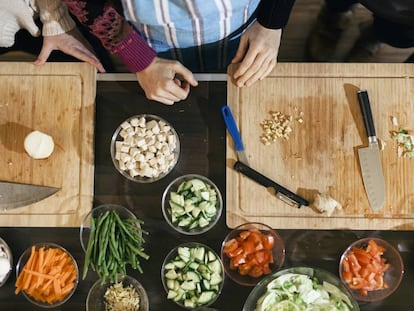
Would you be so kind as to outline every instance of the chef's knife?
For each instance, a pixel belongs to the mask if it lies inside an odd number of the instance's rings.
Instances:
[[[248,162],[247,157],[244,150],[244,146],[238,129],[229,106],[226,105],[221,108],[222,115],[224,119],[227,128],[234,142],[234,147],[237,154],[238,160],[248,165]]]
[[[8,210],[32,204],[44,199],[48,197],[57,192],[59,188],[45,186],[25,184],[10,182],[0,181],[0,211]]]
[[[382,207],[385,200],[385,185],[381,162],[379,147],[373,120],[369,98],[366,90],[362,90],[358,92],[358,98],[368,138],[368,147],[360,148],[358,150],[360,164],[364,185],[370,205],[373,211],[378,212]]]
[[[276,197],[288,204],[292,206],[296,205],[299,209],[303,205],[308,207],[309,202],[305,199],[292,192],[281,185],[275,182],[267,177],[256,171],[247,165],[239,161],[234,164],[234,168],[241,173],[267,188],[273,188],[275,192]]]

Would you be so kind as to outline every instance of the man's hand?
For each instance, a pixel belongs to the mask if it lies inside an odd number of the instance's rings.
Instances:
[[[256,21],[241,37],[239,46],[235,56],[232,61],[232,63],[240,63],[239,67],[234,74],[233,78],[236,80],[236,84],[240,87],[245,86],[249,86],[258,80],[264,79],[271,71],[276,66],[281,37],[282,29],[269,29],[262,26]]]
[[[197,86],[198,84],[191,71],[186,68],[179,62],[155,57],[151,64],[142,71],[136,73],[138,82],[145,92],[147,98],[151,100],[155,100],[167,105],[171,105],[179,101],[186,99],[190,90],[190,86]]]
[[[92,51],[93,50],[89,43],[82,35],[76,27],[70,31],[59,35],[51,36],[45,36],[43,39],[43,45],[40,53],[37,59],[34,63],[36,65],[41,65],[45,63],[53,50],[59,50],[78,59],[88,63],[96,67],[99,72],[105,72],[104,67]]]

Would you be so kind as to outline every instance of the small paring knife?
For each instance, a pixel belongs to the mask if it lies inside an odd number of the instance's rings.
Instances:
[[[0,211],[5,211],[32,204],[42,200],[52,195],[61,189],[58,188],[38,185],[24,184],[4,181],[0,181]]]
[[[367,91],[366,90],[362,90],[357,93],[364,124],[367,134],[369,143],[367,147],[359,148],[358,153],[362,175],[365,188],[370,206],[374,212],[378,212],[382,207],[385,201],[385,196],[386,190],[379,149],[378,142],[374,125],[370,103]]]
[[[245,153],[244,146],[241,137],[240,133],[233,117],[231,110],[229,106],[226,105],[221,108],[221,112],[225,122],[227,128],[234,142],[234,147],[237,154],[237,157],[239,161],[244,163],[248,166],[248,161],[247,157]]]

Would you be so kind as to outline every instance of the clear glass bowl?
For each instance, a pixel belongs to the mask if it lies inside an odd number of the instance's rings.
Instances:
[[[84,218],[80,226],[80,242],[82,249],[86,252],[90,234],[90,223],[91,217],[97,218],[101,214],[107,211],[116,210],[121,219],[125,219],[130,218],[136,219],[136,216],[128,209],[120,205],[112,204],[103,204],[92,209]],[[140,225],[137,223],[138,227]]]
[[[162,199],[162,212],[165,219],[168,224],[174,229],[178,232],[183,234],[190,235],[195,235],[204,233],[208,231],[216,225],[221,216],[223,208],[223,202],[221,193],[217,186],[209,179],[207,177],[196,174],[187,174],[179,177],[175,179],[168,185],[163,194]],[[211,219],[207,225],[203,227],[197,226],[192,228],[185,226],[179,226],[177,221],[173,221],[171,212],[170,199],[171,192],[176,192],[179,186],[184,182],[186,182],[193,179],[198,179],[209,185],[216,193],[217,200],[215,205],[216,209],[216,214]]]
[[[93,284],[88,293],[86,301],[86,311],[105,311],[105,300],[104,296],[107,289],[109,287],[113,284],[108,281],[102,284],[100,279]],[[127,275],[121,281],[124,287],[133,285],[132,286],[137,292],[139,296],[139,311],[149,311],[149,302],[147,294],[144,288],[139,281],[132,277]]]
[[[260,281],[253,289],[250,293],[243,307],[243,311],[249,311],[256,310],[256,306],[259,299],[265,294],[267,290],[267,286],[270,282],[283,275],[291,273],[297,274],[301,274],[306,275],[310,277],[316,277],[319,283],[327,282],[335,286],[346,296],[348,301],[352,307],[351,311],[360,311],[359,306],[357,302],[347,288],[343,284],[340,279],[333,274],[329,272],[322,269],[307,267],[291,267],[293,268],[288,268],[269,275]]]
[[[13,258],[12,253],[7,243],[1,238],[0,239],[0,247],[1,251],[5,253],[5,256],[8,261],[9,261],[10,267],[9,271],[0,279],[0,287],[1,287],[5,284],[9,277],[12,271],[13,263]]]
[[[59,301],[50,304],[36,300],[24,291],[21,292],[27,300],[33,304],[40,307],[47,308],[55,308],[67,302],[74,293],[77,287],[79,280],[79,272],[77,263],[73,256],[64,248],[58,244],[45,242],[46,243],[38,243],[33,245],[37,251],[40,247],[45,247],[45,249],[59,249],[66,253],[70,257],[75,268],[76,274],[75,286],[73,288],[65,297],[65,298]],[[18,277],[28,260],[31,254],[32,246],[24,251],[20,257],[16,265],[16,277]]]
[[[256,222],[252,222],[248,223],[242,224],[230,231],[223,241],[221,249],[221,257],[224,267],[227,276],[235,282],[241,285],[248,286],[254,286],[261,280],[268,275],[262,275],[258,277],[254,277],[247,275],[241,275],[238,269],[231,269],[231,261],[230,257],[225,254],[224,249],[227,242],[238,237],[240,233],[251,229],[258,230],[264,235],[272,235],[274,242],[274,246],[272,249],[273,262],[269,266],[271,271],[269,274],[273,273],[279,270],[283,265],[285,258],[285,246],[283,241],[279,234],[273,229],[269,226],[265,224]]]
[[[195,242],[187,242],[177,246],[170,251],[166,256],[163,262],[161,269],[161,278],[163,286],[168,296],[169,289],[167,285],[167,280],[165,276],[166,272],[165,268],[167,264],[171,262],[178,254],[178,249],[181,247],[187,247],[191,249],[196,249],[194,248],[202,247],[208,252],[212,252],[215,256],[220,264],[221,268],[221,281],[218,285],[218,291],[216,292],[216,296],[207,303],[203,305],[199,305],[199,306],[195,308],[189,307],[184,305],[184,302],[172,299],[172,301],[181,307],[186,309],[203,310],[213,304],[217,299],[221,293],[224,283],[224,277],[225,275],[223,265],[217,253],[213,249],[206,245],[201,243]]]
[[[391,295],[398,287],[402,279],[404,272],[404,265],[400,253],[396,248],[386,241],[378,238],[370,237],[366,237],[353,242],[344,252],[341,257],[339,265],[339,274],[342,281],[352,294],[358,301],[369,302],[373,302],[382,300]],[[347,257],[354,247],[365,249],[367,246],[370,240],[372,240],[379,246],[385,249],[383,256],[382,256],[390,266],[388,270],[384,272],[383,278],[389,287],[383,289],[368,291],[366,296],[362,295],[359,290],[352,289],[343,277],[344,263],[345,258]]]
[[[132,181],[142,183],[149,183],[157,181],[169,174],[174,168],[178,161],[180,153],[180,144],[179,137],[172,125],[162,118],[158,116],[149,114],[142,114],[140,115],[136,115],[131,117],[126,120],[117,128],[112,137],[110,146],[110,150],[112,161],[117,170],[126,178]],[[157,169],[155,175],[150,177],[144,176],[146,174],[140,173],[138,169],[136,173],[131,174],[129,170],[121,169],[120,162],[117,158],[116,142],[120,142],[125,140],[121,135],[121,133],[124,129],[126,122],[130,124],[135,121],[145,118],[146,123],[153,121],[165,123],[164,124],[169,127],[169,133],[175,137],[175,148],[172,150],[173,158],[172,162],[166,161],[169,163],[165,169]],[[156,146],[151,142],[145,142],[145,144],[133,147],[135,151],[131,151],[132,155],[128,153],[131,159],[136,159],[134,161],[138,159],[143,161],[140,163],[154,163],[153,160],[156,156],[156,154],[153,159],[149,154],[149,146]],[[142,155],[138,155],[138,150],[146,159],[139,159]],[[159,164],[151,165],[151,168]],[[137,129],[140,126],[133,126]],[[157,137],[156,133],[153,137]],[[148,137],[148,141],[152,139]],[[148,148],[148,151],[143,149]],[[129,146],[132,144],[126,144]]]

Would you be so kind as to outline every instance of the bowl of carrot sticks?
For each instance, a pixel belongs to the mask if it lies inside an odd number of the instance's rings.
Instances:
[[[79,271],[76,261],[73,257],[66,249],[59,245],[54,243],[38,243],[31,246],[23,252],[18,261],[16,267],[16,273],[15,294],[22,293],[25,298],[32,303],[37,306],[45,308],[54,308],[63,304],[68,301],[75,291],[79,280]]]
[[[371,237],[366,237],[353,242],[344,252],[341,257],[339,267],[339,274],[342,281],[347,287],[358,301],[367,302],[374,302],[382,300],[391,295],[398,287],[402,279],[404,272],[404,265],[399,251],[392,245],[388,242],[379,238]]]

